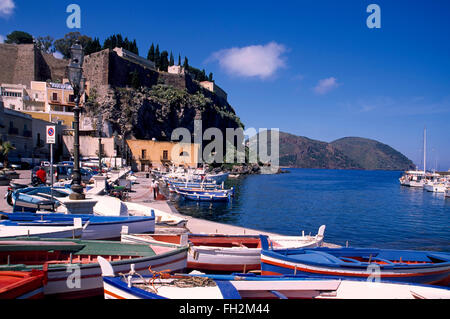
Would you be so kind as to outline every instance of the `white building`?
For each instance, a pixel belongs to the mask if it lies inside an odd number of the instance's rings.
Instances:
[[[181,66],[178,65],[168,66],[168,73],[173,74],[184,75],[185,73],[185,68]]]

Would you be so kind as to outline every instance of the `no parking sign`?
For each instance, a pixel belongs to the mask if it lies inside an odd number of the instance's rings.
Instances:
[[[56,142],[56,137],[55,139],[56,133],[56,126],[47,126],[46,129],[46,137],[47,135],[46,141],[47,139],[47,144],[55,144]]]

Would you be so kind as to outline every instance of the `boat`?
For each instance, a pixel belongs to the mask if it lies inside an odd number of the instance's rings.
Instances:
[[[206,181],[213,181],[217,184],[220,184],[224,182],[228,179],[229,175],[229,173],[218,173],[216,174],[206,174],[205,177]]]
[[[441,252],[423,251],[394,250],[370,248],[331,248],[285,249],[271,248],[267,236],[261,235],[261,270],[263,275],[309,275],[325,277],[352,278],[359,278],[366,279],[375,276],[382,281],[409,282],[413,283],[447,285],[450,283],[450,254]]]
[[[450,186],[448,186],[445,192],[445,197],[446,197],[450,198]]]
[[[199,201],[219,202],[230,201],[231,199],[231,194],[227,194],[207,193],[202,194],[196,193],[189,193],[183,192],[177,189],[176,188],[176,193],[182,197],[186,200]]]
[[[188,241],[190,244],[190,249],[188,255],[187,267],[194,270],[223,272],[245,272],[249,271],[260,270],[261,266],[261,245],[259,235],[236,235],[214,234],[180,234],[176,235],[164,234],[136,234],[130,235],[125,229],[121,236],[121,242],[147,244],[154,241],[171,243],[184,245]],[[319,228],[317,235],[313,236],[302,234],[302,236],[270,236],[268,240],[276,247],[292,248],[309,247],[317,247],[321,246],[324,238],[325,224]]]
[[[448,183],[446,179],[438,174],[435,173],[430,176],[431,178],[425,182],[424,186],[424,190],[431,192],[441,193],[445,193],[446,188]]]
[[[234,196],[234,188],[228,189],[214,189],[208,190],[200,188],[192,188],[180,187],[176,187],[176,190],[186,193],[196,195],[196,194],[203,195],[227,195]]]
[[[401,185],[404,186],[423,188],[424,185],[426,181],[426,173],[423,171],[406,171],[399,180]]]
[[[66,226],[73,225],[75,218],[81,218],[84,227],[81,236],[82,239],[113,239],[120,238],[120,234],[123,226],[128,226],[131,232],[142,233],[150,233],[154,232],[155,226],[155,216],[104,216],[76,214],[44,213],[8,213],[0,212],[0,215],[3,215],[13,222],[20,222],[22,226]]]
[[[69,196],[72,191],[68,188],[62,187],[54,187],[41,186],[37,187],[29,187],[21,189],[14,191],[12,195],[13,209],[14,212],[23,211],[36,211],[40,210],[55,211],[61,204],[60,200]]]
[[[102,287],[101,270],[98,260],[99,255],[108,260],[116,273],[127,272],[131,264],[135,265],[137,271],[143,274],[151,274],[149,268],[153,271],[181,271],[186,267],[187,253],[188,247],[164,243],[153,243],[144,245],[132,244],[110,241],[92,241],[72,239],[48,239],[28,238],[19,240],[0,240],[0,270],[7,271],[27,271],[47,269],[47,283],[44,287],[45,296],[60,298],[83,298],[101,295],[103,291]]]
[[[128,273],[118,276],[109,262],[100,256],[99,261],[102,270],[104,299],[178,299],[182,300],[195,299],[328,299],[450,299],[450,289],[425,285],[416,285],[401,283],[388,283],[370,282],[358,280],[349,280],[327,279],[315,277],[283,276],[260,276],[253,274],[234,274],[228,275],[206,274],[154,274],[150,277],[139,274],[133,265]],[[258,313],[269,312],[267,305],[260,304]]]
[[[426,177],[427,173],[426,172],[426,128],[424,128],[423,151],[423,171],[418,171],[416,167],[416,171],[407,171],[401,176],[399,180],[401,185],[404,186],[423,188],[423,187],[427,180]]]
[[[46,272],[42,270],[20,271],[0,271],[0,300],[9,299],[40,299],[44,298],[44,286],[46,282]]]
[[[82,223],[82,218],[73,218],[74,224],[73,226],[50,226],[45,224],[41,225],[24,225],[20,222],[12,221],[8,220],[0,221],[0,238],[13,238],[17,237],[28,236],[44,238],[80,238],[84,229]],[[87,223],[84,225],[87,226]]]

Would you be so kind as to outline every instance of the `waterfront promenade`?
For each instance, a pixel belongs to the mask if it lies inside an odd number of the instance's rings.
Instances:
[[[136,173],[134,176],[138,177],[132,187],[132,191],[130,195],[129,201],[135,203],[141,204],[149,207],[181,217],[187,220],[187,230],[193,233],[212,233],[233,234],[240,235],[244,234],[249,235],[255,235],[262,234],[270,236],[275,236],[280,234],[273,233],[237,226],[200,219],[180,214],[170,203],[168,200],[153,200],[153,195],[150,189],[151,178],[146,178],[146,173]],[[7,204],[3,197],[7,190],[8,186],[0,186],[0,211],[8,212],[12,212],[12,207]],[[30,171],[21,170],[23,171],[16,171],[20,174],[20,178],[12,181],[19,183],[26,184],[30,182]],[[324,243],[324,246],[329,247],[340,247],[336,245],[328,243]]]

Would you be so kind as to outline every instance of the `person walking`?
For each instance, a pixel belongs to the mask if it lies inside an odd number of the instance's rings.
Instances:
[[[151,189],[153,193],[154,199],[155,201],[156,199],[156,184],[154,179],[153,178],[151,185]]]
[[[155,191],[156,195],[155,199],[157,199],[159,194],[159,185],[158,181],[155,180]]]
[[[39,179],[41,183],[46,184],[47,176],[46,177],[46,172],[43,166],[42,165],[36,173],[36,175]]]

